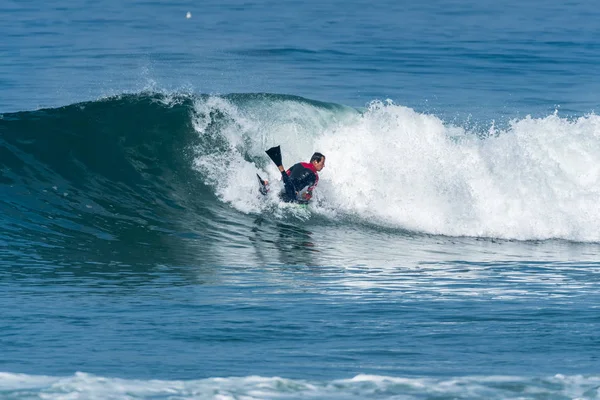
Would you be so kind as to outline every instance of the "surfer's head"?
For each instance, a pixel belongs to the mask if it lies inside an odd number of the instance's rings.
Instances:
[[[317,171],[321,171],[324,168],[325,164],[325,157],[322,153],[316,152],[311,156],[310,163],[314,166]]]

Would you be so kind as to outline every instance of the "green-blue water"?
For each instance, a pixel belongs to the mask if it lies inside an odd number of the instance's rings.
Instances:
[[[599,98],[594,71],[598,62],[597,7],[591,3],[546,3],[436,2],[425,4],[333,2],[327,4],[146,2],[67,3],[55,5],[37,2],[0,5],[0,127],[0,398],[329,399],[555,399],[600,397],[599,274],[600,119],[593,113]],[[277,171],[263,150],[280,143],[285,166],[306,159],[316,150],[328,156],[313,202],[306,210],[279,203],[275,191],[265,199],[257,191],[256,172],[277,186]]]

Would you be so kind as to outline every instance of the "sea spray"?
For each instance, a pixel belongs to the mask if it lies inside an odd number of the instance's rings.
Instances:
[[[579,241],[599,241],[600,237],[595,228],[600,220],[595,201],[598,197],[600,142],[599,116],[589,115],[573,120],[559,117],[556,113],[543,118],[528,117],[512,121],[502,130],[491,124],[488,132],[476,131],[446,123],[434,115],[426,114],[389,102],[373,102],[365,110],[352,112],[323,108],[305,101],[287,100],[251,104],[254,111],[227,104],[216,108],[234,121],[217,133],[230,144],[227,160],[215,161],[215,153],[198,157],[195,164],[208,176],[216,175],[215,186],[221,199],[243,212],[262,212],[264,203],[256,195],[257,189],[253,178],[257,172],[277,180],[277,171],[264,159],[263,147],[281,143],[288,164],[306,159],[314,150],[322,151],[327,157],[327,167],[321,174],[321,181],[316,193],[320,206],[313,207],[313,211],[335,218],[349,217],[388,227],[432,234],[529,240],[557,238]],[[328,118],[314,118],[320,114],[329,113]],[[196,127],[201,136],[208,130]]]

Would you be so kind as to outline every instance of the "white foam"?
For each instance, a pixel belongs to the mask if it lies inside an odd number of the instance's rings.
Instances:
[[[242,399],[246,400],[263,399],[363,399],[367,398],[392,399],[464,398],[475,399],[531,399],[535,398],[558,399],[599,399],[600,376],[567,376],[558,374],[552,377],[534,378],[503,376],[460,377],[443,379],[394,377],[371,375],[358,375],[353,378],[327,381],[296,380],[277,377],[265,377],[255,376],[193,380],[133,380],[97,376],[81,373],[66,377],[54,377],[7,373],[0,373],[0,391],[2,395],[14,400],[37,398],[52,400],[77,399],[197,399]]]
[[[557,238],[578,241],[600,241],[600,209],[597,205],[600,194],[600,116],[590,115],[572,120],[553,115],[538,119],[529,117],[511,122],[506,130],[499,130],[491,125],[487,138],[482,139],[473,132],[443,123],[439,118],[388,102],[373,102],[364,113],[337,113],[294,101],[258,104],[242,109],[222,99],[215,98],[197,106],[201,108],[212,107],[225,111],[234,121],[220,132],[230,144],[228,168],[220,169],[209,164],[223,164],[222,154],[204,155],[196,163],[212,180],[220,197],[243,212],[254,212],[263,209],[257,197],[256,172],[264,174],[276,181],[279,173],[267,162],[263,171],[247,158],[265,159],[264,148],[281,143],[285,163],[307,160],[314,151],[322,151],[328,158],[316,195],[326,205],[316,211],[332,218],[347,216],[384,226],[441,235],[487,237],[527,240]],[[200,134],[206,134],[206,122],[199,118],[195,125]]]
[[[336,209],[387,225],[430,233],[457,236],[485,236],[522,239],[559,238],[588,241],[600,241],[600,234],[595,228],[600,220],[600,208],[594,205],[599,193],[600,119],[594,115],[570,121],[552,115],[543,119],[528,118],[512,122],[509,129],[483,140],[459,128],[445,126],[437,117],[417,113],[410,109],[389,104],[374,103],[357,126],[350,126],[320,138],[319,144],[328,154],[329,174],[324,176],[328,202]]]
[[[293,100],[284,100],[256,99],[243,107],[237,106],[229,100],[219,97],[211,97],[206,100],[196,101],[195,108],[194,128],[204,140],[223,145],[226,150],[206,152],[201,148],[197,149],[195,168],[201,172],[208,183],[214,187],[217,195],[224,201],[231,204],[240,211],[247,213],[268,210],[278,216],[292,214],[300,218],[305,218],[306,212],[280,203],[276,195],[281,189],[280,174],[276,167],[268,160],[264,151],[271,146],[282,144],[284,153],[283,161],[289,166],[298,161],[306,159],[314,152],[314,137],[316,133],[321,132],[329,125],[337,122],[338,114]],[[257,173],[271,182],[271,190],[266,201],[258,192]],[[265,162],[262,167],[246,159],[261,159]],[[211,124],[219,123],[219,130],[211,129]]]

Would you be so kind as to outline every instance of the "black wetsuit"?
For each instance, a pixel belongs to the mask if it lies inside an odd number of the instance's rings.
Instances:
[[[280,194],[281,199],[286,202],[308,203],[308,202],[312,196],[312,191],[318,182],[318,174],[313,164],[301,162],[294,165],[287,171],[282,172],[282,176],[285,191]]]

